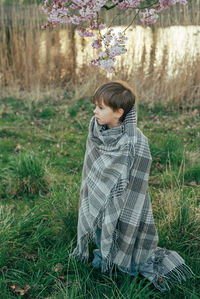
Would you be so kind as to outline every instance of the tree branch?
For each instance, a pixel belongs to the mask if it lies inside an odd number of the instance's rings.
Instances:
[[[115,5],[109,6],[105,5],[101,8],[106,8],[104,9],[108,10],[112,9],[117,6]]]
[[[151,4],[147,5],[148,6],[138,7],[132,7],[132,9],[139,9],[140,10],[152,7],[156,4],[158,4],[158,1],[157,0]],[[115,4],[111,6],[104,5],[102,8],[105,8],[107,10],[113,9],[113,8],[117,7],[117,4]],[[124,0],[120,0],[119,3],[123,1]]]
[[[124,35],[126,31],[131,25],[132,25],[137,16],[138,16],[139,12],[137,12],[131,22],[123,31]]]

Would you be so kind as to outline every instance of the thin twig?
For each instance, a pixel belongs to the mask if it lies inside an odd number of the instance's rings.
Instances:
[[[122,12],[121,12],[115,16],[112,20],[108,27],[109,29],[111,27],[115,19],[120,16]]]
[[[138,16],[139,12],[137,12],[131,22],[124,30],[122,33],[124,34],[128,28],[132,25],[137,16]]]
[[[101,32],[99,26],[99,13],[97,11],[97,22],[99,35],[102,39],[103,38],[101,34]]]

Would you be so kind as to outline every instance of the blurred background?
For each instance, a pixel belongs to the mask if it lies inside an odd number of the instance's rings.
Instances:
[[[0,96],[16,94],[27,94],[36,100],[49,93],[56,97],[62,95],[64,91],[73,90],[76,98],[91,95],[96,87],[105,80],[118,78],[128,81],[137,93],[139,101],[151,105],[158,102],[175,104],[185,107],[197,105],[200,95],[200,0],[191,0],[187,6],[175,5],[160,14],[159,22],[149,27],[142,27],[138,21],[127,29],[127,53],[118,58],[116,72],[112,75],[104,71],[88,65],[89,60],[97,55],[90,45],[92,39],[88,38],[83,39],[77,33],[73,25],[65,26],[58,25],[55,29],[42,30],[41,26],[46,24],[47,19],[41,9],[43,1],[25,0],[0,0]],[[118,12],[115,8],[111,10],[102,12],[107,24],[113,19],[113,24],[116,31],[125,29],[130,23],[133,17],[131,13],[127,16],[120,15],[116,18]]]

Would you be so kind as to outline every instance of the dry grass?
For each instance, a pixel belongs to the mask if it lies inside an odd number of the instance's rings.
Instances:
[[[157,55],[160,37],[160,30],[157,24],[150,32],[152,40],[150,47],[146,44],[142,44],[140,52],[141,58],[137,63],[129,62],[130,58],[135,59],[134,47],[130,45],[129,56],[125,55],[120,61],[115,74],[109,76],[106,72],[86,66],[92,54],[88,52],[85,40],[78,44],[76,33],[70,28],[61,30],[57,29],[42,32],[41,27],[46,21],[40,7],[36,5],[26,6],[13,6],[9,8],[2,5],[0,8],[1,24],[0,29],[0,42],[2,46],[0,50],[0,97],[16,94],[21,97],[33,99],[37,101],[50,96],[57,98],[62,97],[65,90],[74,90],[74,100],[84,96],[90,96],[97,86],[108,79],[123,79],[127,81],[132,85],[136,92],[140,101],[150,104],[161,103],[175,103],[184,107],[189,106],[197,105],[200,97],[200,54],[198,53],[191,59],[190,49],[185,51],[181,61],[175,61],[175,66],[178,71],[171,76],[168,75],[169,69],[169,64],[171,53],[167,45],[163,46],[160,63],[156,65],[158,60]],[[159,25],[166,26],[170,24],[196,25],[199,24],[199,0],[192,2],[190,6],[180,8],[172,8],[170,12],[164,12],[160,19]],[[82,53],[81,63],[77,61],[77,53]],[[123,20],[118,20],[118,24],[123,24]]]

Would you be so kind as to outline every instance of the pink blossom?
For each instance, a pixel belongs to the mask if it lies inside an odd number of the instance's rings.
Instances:
[[[95,30],[100,29],[101,30],[106,28],[106,25],[102,23],[100,23],[102,22],[98,20],[98,22],[96,19],[92,19],[94,20],[91,20],[90,25],[91,26],[89,26],[91,30]]]
[[[82,37],[90,37],[94,36],[94,33],[89,31],[82,27],[81,28],[77,28],[77,30],[78,34]]]
[[[94,65],[94,66],[103,68],[109,72],[111,73],[115,71],[115,65],[114,67],[115,59],[110,58],[107,56],[103,55],[99,55],[96,59],[93,59],[90,63],[90,65]]]
[[[148,10],[147,8],[144,12],[139,12],[140,19],[143,25],[148,25],[152,24],[156,22],[158,18],[157,10],[153,9]]]
[[[185,5],[187,4],[187,0],[159,0],[160,6],[159,5],[159,10],[165,9],[172,5],[176,4],[177,3],[181,3],[179,4]]]
[[[93,39],[92,42],[92,47],[96,49],[98,49],[102,47],[102,39],[100,38],[96,38],[98,39]]]
[[[114,67],[115,60],[114,60],[110,58],[102,60],[100,60],[99,65],[99,66],[103,68],[109,72],[111,73],[115,71],[115,65]]]
[[[115,1],[111,1],[115,4],[121,9],[128,10],[126,9],[130,9],[134,7],[137,7],[140,3],[146,1],[144,0],[129,0],[119,1],[113,0]]]
[[[119,45],[124,45],[128,38],[120,32],[118,34],[118,38],[116,35],[114,38],[114,42],[118,44]]]
[[[111,27],[110,30],[109,28],[105,34],[104,34],[103,38],[103,42],[105,45],[109,45],[113,38],[112,32],[113,30]]]
[[[106,4],[107,0],[96,0],[98,1],[93,1],[94,3],[94,9],[96,12],[100,11],[101,8]]]
[[[81,17],[89,20],[93,18],[94,16],[95,18],[96,13],[88,7],[82,7],[79,11]]]
[[[83,20],[79,17],[75,15],[69,19],[72,21],[70,22],[76,25],[79,25],[82,21]]]
[[[115,46],[111,46],[109,50],[109,56],[112,57],[118,56],[123,54],[126,53],[127,49],[124,49],[126,48],[118,45],[113,45]]]

